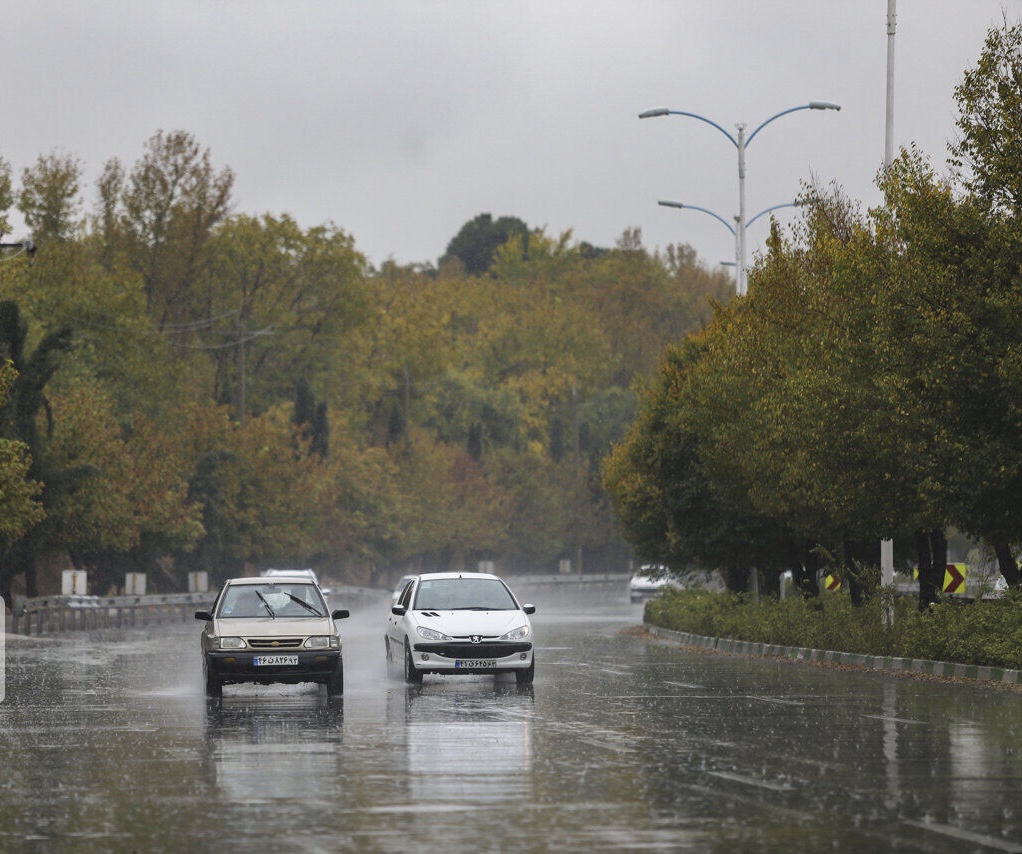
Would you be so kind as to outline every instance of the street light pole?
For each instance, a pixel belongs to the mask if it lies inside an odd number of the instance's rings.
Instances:
[[[742,252],[739,235],[744,234],[745,230],[761,217],[777,209],[788,207],[799,207],[804,205],[805,201],[797,200],[773,205],[759,212],[745,222],[744,215],[734,216],[735,226],[731,225],[728,221],[714,211],[698,206],[676,201],[660,200],[657,205],[672,208],[694,210],[709,215],[721,223],[731,232],[735,239],[735,260],[734,264],[738,269]],[[740,224],[744,221],[744,228],[740,230]]]
[[[746,148],[766,125],[788,114],[803,110],[841,110],[840,106],[831,102],[813,101],[806,104],[786,109],[771,116],[757,126],[747,138],[745,136],[746,124],[736,124],[737,136],[733,135],[717,123],[699,114],[665,108],[657,108],[645,111],[639,114],[640,119],[672,115],[678,115],[697,119],[710,125],[722,133],[736,147],[738,158],[739,193],[739,212],[736,218],[736,260],[737,266],[736,291],[738,295],[744,295],[747,291],[746,262],[746,229],[748,224],[745,215],[745,156]]]

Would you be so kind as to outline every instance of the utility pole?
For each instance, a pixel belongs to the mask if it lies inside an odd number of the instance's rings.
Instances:
[[[887,25],[887,60],[886,93],[885,146],[884,164],[885,170],[889,170],[893,160],[894,145],[893,140],[894,63],[896,23],[896,0],[888,0]],[[881,540],[881,584],[886,587],[894,584],[894,552],[893,539]]]

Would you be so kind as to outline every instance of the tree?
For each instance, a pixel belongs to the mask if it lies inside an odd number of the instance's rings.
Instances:
[[[183,131],[165,132],[159,131],[146,142],[146,152],[126,176],[122,165],[115,159],[107,163],[100,181],[101,211],[98,220],[109,246],[121,249],[134,269],[140,274],[148,311],[160,330],[169,332],[178,324],[192,322],[195,299],[192,291],[205,258],[205,249],[215,226],[228,215],[234,176],[230,169],[214,171],[210,150],[201,148],[191,135]]]
[[[53,505],[65,490],[74,488],[79,471],[47,467],[38,422],[40,415],[46,418],[47,434],[52,430],[53,423],[46,395],[47,385],[72,344],[72,330],[68,327],[63,327],[45,335],[31,354],[26,349],[28,329],[16,302],[0,300],[0,357],[9,362],[17,373],[0,410],[0,437],[23,443],[30,460],[26,480],[42,484],[41,501],[44,510]],[[7,543],[0,564],[6,586],[14,576],[25,573],[28,596],[37,595],[34,560],[37,554],[45,550],[48,529],[43,525],[36,525],[25,532],[24,536]]]
[[[750,568],[757,567],[778,576],[788,555],[786,533],[778,522],[754,510],[747,500],[747,485],[711,476],[705,464],[705,443],[713,440],[713,429],[721,427],[708,412],[700,411],[694,384],[704,361],[710,358],[711,339],[706,335],[694,336],[666,350],[659,375],[640,398],[640,414],[624,442],[616,446],[604,466],[604,486],[610,492],[627,538],[642,561],[666,565],[677,571],[698,568],[723,570],[730,587],[743,590]]]
[[[989,210],[1003,210],[1017,216],[1022,209],[1022,174],[1018,171],[1022,158],[1022,22],[1009,27],[1006,21],[1003,27],[988,30],[984,48],[975,66],[965,72],[954,93],[959,110],[958,127],[962,135],[950,148],[955,175],[967,191],[982,200]]]
[[[366,321],[368,297],[364,277],[367,262],[355,249],[351,238],[334,227],[317,227],[304,231],[290,218],[233,216],[217,228],[209,245],[208,262],[200,278],[202,299],[193,303],[193,314],[204,319],[195,334],[215,366],[217,402],[242,406],[257,413],[292,396],[300,377],[329,398],[340,378],[334,366],[345,361],[351,350],[348,334]]]
[[[98,382],[80,382],[52,398],[56,428],[44,451],[50,468],[84,472],[73,490],[64,490],[48,510],[53,529],[47,543],[49,550],[67,550],[77,567],[88,569],[91,581],[101,590],[120,585],[126,571],[150,571],[155,577],[163,571],[160,557],[189,550],[202,534],[198,506],[187,501],[187,464],[179,438],[158,431],[154,422],[137,412],[124,429],[116,421],[114,402]],[[169,583],[178,588],[180,580],[171,575]]]
[[[490,213],[483,213],[466,223],[449,243],[445,254],[440,260],[441,267],[446,260],[455,259],[460,260],[467,275],[478,276],[486,274],[489,270],[497,249],[515,236],[521,237],[526,253],[528,245],[528,227],[522,220],[511,216],[503,216],[494,221]]]
[[[10,552],[11,547],[35,525],[44,518],[45,513],[38,499],[43,485],[30,477],[31,462],[26,445],[22,442],[2,437],[0,441],[0,549],[5,554]],[[11,583],[15,574],[16,566],[7,561],[0,561],[0,598],[11,603]],[[0,366],[0,400],[5,400],[16,378],[12,364],[8,362]]]
[[[23,169],[18,205],[36,243],[41,245],[49,241],[67,241],[73,237],[82,225],[81,197],[80,199],[82,169],[80,161],[69,154],[62,157],[53,153],[39,157],[33,169]]]
[[[11,171],[10,164],[0,156],[0,237],[10,231],[10,226],[8,213],[14,201],[14,195],[12,190]]]

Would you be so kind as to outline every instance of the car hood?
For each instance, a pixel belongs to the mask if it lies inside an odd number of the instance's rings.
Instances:
[[[215,634],[223,636],[249,636],[272,637],[325,635],[335,634],[336,630],[332,619],[328,617],[282,617],[272,618],[268,616],[256,618],[223,618],[215,621]]]
[[[453,637],[466,637],[472,635],[480,635],[498,637],[516,628],[529,622],[527,616],[519,610],[481,611],[459,610],[455,611],[423,611],[415,612],[415,619],[418,624],[435,629]]]

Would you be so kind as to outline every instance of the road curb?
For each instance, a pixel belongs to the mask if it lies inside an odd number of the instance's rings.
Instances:
[[[906,672],[949,678],[959,678],[1019,685],[1022,679],[1018,670],[1004,668],[885,656],[876,656],[761,643],[725,638],[708,637],[666,629],[646,623],[643,627],[654,636],[689,646],[731,654],[783,658],[801,661],[829,663],[856,666],[879,671]]]

